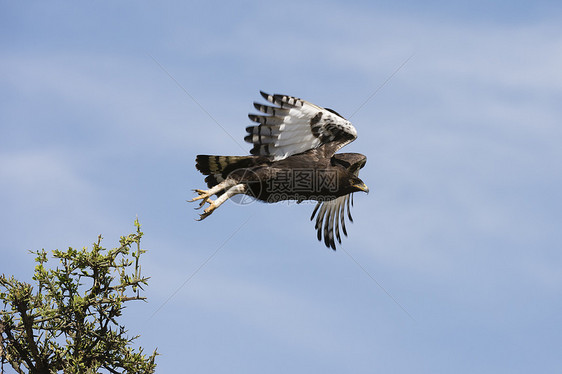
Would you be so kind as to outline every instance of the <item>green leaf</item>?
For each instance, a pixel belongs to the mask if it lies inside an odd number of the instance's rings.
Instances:
[[[51,257],[59,260],[52,263],[54,267],[47,268],[49,256],[45,249],[30,252],[36,256],[33,280],[37,286],[35,293],[33,285],[18,281],[13,277],[0,276],[0,298],[4,306],[0,314],[3,326],[10,329],[10,335],[3,334],[7,354],[5,356],[11,365],[23,372],[35,372],[42,364],[49,372],[96,373],[102,367],[114,372],[145,373],[155,372],[156,350],[149,356],[144,355],[142,347],[136,351],[131,345],[136,336],[128,338],[126,328],[118,322],[127,302],[145,299],[138,294],[141,284],[147,285],[147,277],[141,277],[140,256],[147,251],[141,249],[140,240],[143,234],[140,230],[140,223],[135,219],[135,233],[120,237],[119,247],[109,250],[101,246],[101,234],[90,250],[85,247],[79,250],[70,247],[64,251],[56,249],[51,252]],[[131,246],[135,242],[138,248],[131,252]]]

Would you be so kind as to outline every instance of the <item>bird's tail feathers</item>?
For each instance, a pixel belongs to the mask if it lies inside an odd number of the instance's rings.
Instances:
[[[205,181],[210,188],[225,180],[230,173],[237,169],[249,167],[253,166],[255,163],[256,156],[227,156],[205,155],[198,155],[196,158],[196,167],[203,175],[207,175]]]
[[[203,175],[223,174],[242,167],[246,167],[250,166],[251,162],[256,156],[225,156],[203,155],[198,155],[196,158],[196,167]]]

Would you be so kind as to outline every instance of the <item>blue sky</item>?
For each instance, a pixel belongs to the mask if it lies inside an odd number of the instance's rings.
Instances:
[[[244,2],[153,3],[141,2],[70,4],[65,2],[1,3],[0,21],[0,182],[1,271],[29,280],[33,266],[28,250],[89,246],[102,233],[106,247],[116,246],[119,235],[131,232],[137,214],[145,232],[144,272],[152,279],[146,293],[149,302],[130,306],[123,320],[145,349],[159,348],[158,372],[184,371],[216,373],[356,372],[439,373],[553,372],[562,367],[562,262],[561,243],[562,177],[562,7],[554,2],[401,2]],[[360,174],[372,193],[357,195],[343,249],[334,253],[317,241],[310,217],[313,204],[239,205],[228,203],[203,222],[196,222],[197,213],[187,201],[204,182],[193,166],[196,154],[245,154],[251,148],[242,141],[259,90],[298,96],[350,117],[408,57],[412,58],[351,118],[360,137],[344,150],[366,154],[369,161]],[[163,303],[219,248],[217,254],[167,302]]]

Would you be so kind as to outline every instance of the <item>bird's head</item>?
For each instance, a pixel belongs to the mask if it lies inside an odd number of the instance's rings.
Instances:
[[[369,193],[369,189],[366,185],[361,179],[357,177],[354,177],[349,180],[350,184],[353,190],[353,192],[363,191],[364,192]]]

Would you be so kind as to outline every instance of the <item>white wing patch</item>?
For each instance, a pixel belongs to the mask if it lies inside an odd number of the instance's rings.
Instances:
[[[260,125],[247,127],[248,134],[245,138],[246,142],[254,143],[250,154],[257,155],[273,155],[275,160],[283,159],[291,155],[307,151],[329,142],[337,142],[336,151],[357,138],[356,130],[351,123],[332,110],[325,109],[298,98],[282,95],[270,95],[260,91],[263,97],[275,106],[254,103],[254,107],[266,115],[258,115],[250,114],[249,118]]]

